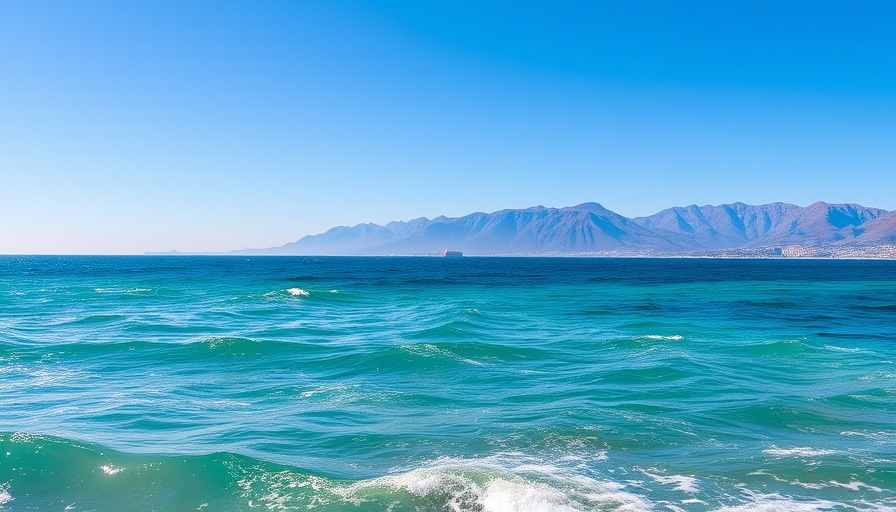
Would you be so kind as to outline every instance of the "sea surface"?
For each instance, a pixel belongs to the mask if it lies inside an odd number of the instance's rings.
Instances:
[[[535,258],[48,257],[0,257],[0,509],[11,511],[303,511],[866,510],[896,510],[896,261]]]

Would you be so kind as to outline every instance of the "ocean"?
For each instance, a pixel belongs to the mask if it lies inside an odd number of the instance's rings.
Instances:
[[[299,511],[535,511],[896,510],[896,261],[546,258],[278,257],[100,257],[0,256],[0,509],[7,511]]]

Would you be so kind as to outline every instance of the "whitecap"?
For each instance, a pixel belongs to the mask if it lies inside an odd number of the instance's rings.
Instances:
[[[443,349],[433,344],[424,343],[424,344],[401,345],[399,348],[404,351],[423,357],[431,357],[438,356],[451,358],[476,366],[486,366],[486,363],[472,359],[460,356],[448,350]]]
[[[693,494],[698,492],[699,488],[697,479],[693,477],[681,475],[675,475],[667,476],[650,473],[646,471],[641,470],[642,473],[663,485],[674,485],[673,489],[684,492]]]
[[[855,481],[848,483],[843,483],[832,480],[828,482],[835,486],[847,489],[854,491],[859,491],[863,488],[876,492],[882,492],[883,489],[875,486],[869,485],[859,481]]]
[[[855,508],[843,503],[820,499],[798,500],[778,494],[763,494],[744,491],[750,498],[749,502],[744,504],[719,508],[715,512],[816,512]]]
[[[25,432],[14,432],[10,437],[10,441],[14,443],[33,443],[39,438],[33,434]]]
[[[0,484],[0,506],[8,503],[14,500],[14,499],[9,492],[9,482],[4,484]]]
[[[823,348],[830,351],[852,353],[863,352],[863,349],[859,348],[851,347],[839,347],[831,345],[824,345]]]
[[[819,449],[814,449],[810,447],[796,447],[785,449],[772,445],[770,448],[763,450],[763,453],[776,457],[801,457],[805,458],[810,457],[824,456],[837,453],[837,450]]]
[[[290,288],[286,290],[290,295],[295,296],[308,296],[311,294],[310,293],[300,288],[294,287],[295,288]]]
[[[683,336],[679,335],[672,335],[668,336],[658,335],[645,335],[637,338],[638,339],[654,340],[671,341],[678,341],[683,339]]]
[[[765,469],[761,469],[747,474],[752,475],[764,475],[770,477],[776,481],[809,489],[816,490],[822,489],[830,486],[826,484],[801,482],[800,480],[793,480],[793,481],[785,479],[771,473]]]
[[[867,438],[879,443],[885,443],[887,444],[896,442],[896,431],[880,431],[876,432],[862,431],[844,431],[840,433],[841,436],[854,437],[854,436]]]
[[[624,491],[624,485],[610,481],[598,481],[578,472],[575,468],[554,466],[539,459],[517,452],[505,452],[484,458],[439,458],[411,468],[396,469],[392,474],[355,482],[349,482],[308,475],[300,475],[286,471],[269,472],[240,480],[238,484],[244,497],[253,497],[257,504],[270,510],[295,510],[321,503],[337,504],[341,502],[357,506],[380,504],[385,511],[391,509],[385,504],[422,500],[430,506],[437,505],[440,510],[495,512],[573,512],[597,510],[622,510],[634,512],[652,510],[655,506],[644,498]],[[300,488],[314,489],[314,498],[309,503],[292,492]],[[255,492],[265,488],[261,497]]]
[[[149,288],[144,288],[138,287],[129,289],[121,288],[94,288],[95,293],[143,293],[153,291]]]
[[[446,500],[448,509],[457,511],[478,510],[485,512],[512,512],[545,511],[574,512],[612,507],[621,510],[644,511],[652,509],[652,505],[639,496],[623,491],[624,486],[615,482],[601,482],[561,467],[534,460],[519,453],[506,453],[479,459],[440,458],[422,467],[405,472],[355,483],[345,490],[346,497],[363,498],[365,490],[385,487],[409,492],[419,497],[440,497]]]

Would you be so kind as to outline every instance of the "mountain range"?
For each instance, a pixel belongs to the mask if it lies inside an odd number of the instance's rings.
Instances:
[[[379,225],[370,223],[336,227],[321,234],[307,236],[278,248],[234,250],[231,254],[328,255],[416,255],[437,254],[445,250],[462,251],[466,254],[485,255],[662,255],[774,255],[829,256],[843,255],[881,257],[896,257],[896,212],[853,204],[831,204],[820,202],[804,207],[783,203],[751,205],[738,203],[715,206],[691,206],[670,208],[646,217],[628,218],[611,211],[596,203],[588,203],[562,208],[537,207],[472,214],[455,218],[439,217],[432,219],[422,218]]]

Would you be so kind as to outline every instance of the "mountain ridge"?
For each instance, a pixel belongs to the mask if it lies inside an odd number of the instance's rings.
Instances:
[[[478,212],[459,217],[418,218],[407,221],[394,221],[383,225],[364,223],[353,226],[337,226],[319,234],[309,235],[278,247],[230,251],[230,255],[433,255],[445,250],[461,251],[471,255],[599,255],[666,256],[687,255],[768,256],[783,255],[847,257],[896,257],[896,212],[849,203],[817,202],[805,207],[779,202],[752,206],[741,202],[718,205],[672,207],[645,217],[627,218],[594,202],[587,203],[559,208],[539,206],[501,210],[490,213]]]

